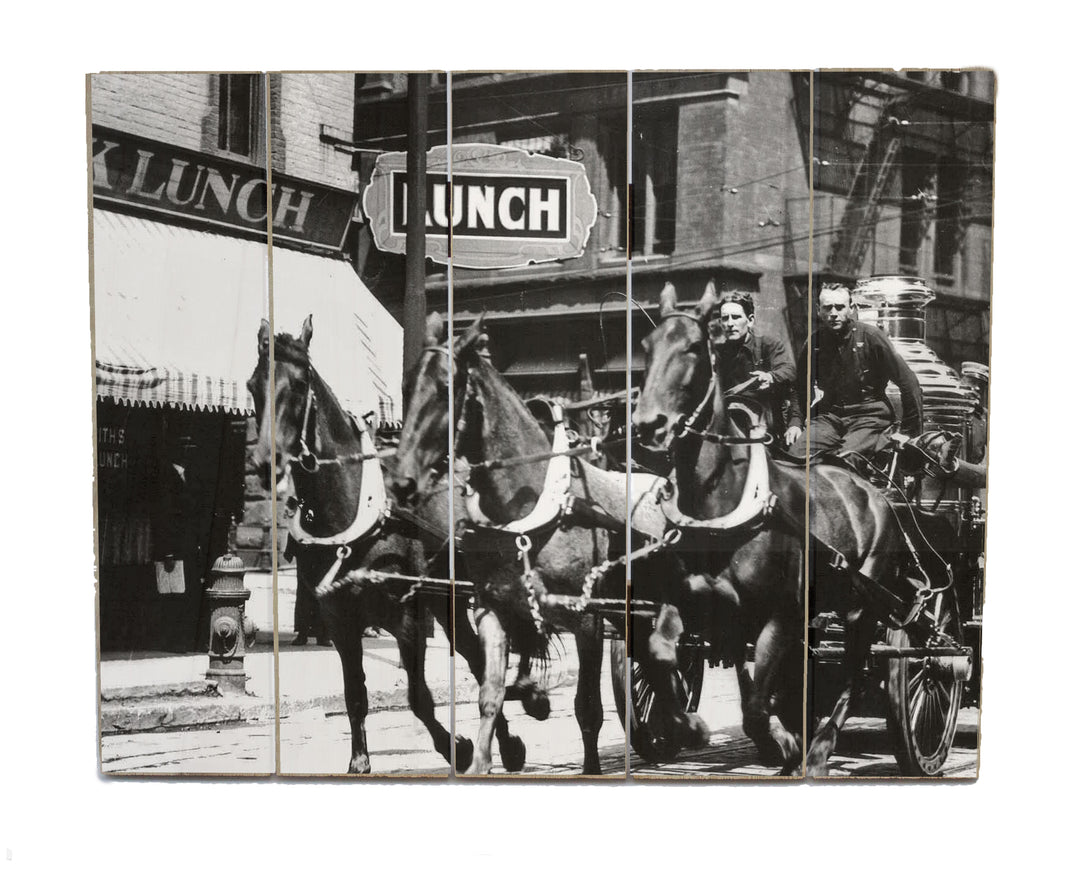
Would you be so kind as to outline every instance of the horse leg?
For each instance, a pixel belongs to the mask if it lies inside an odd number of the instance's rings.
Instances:
[[[433,696],[426,682],[424,671],[426,651],[426,640],[422,626],[423,608],[420,603],[414,602],[407,606],[395,609],[392,631],[397,641],[402,665],[406,671],[408,700],[411,711],[428,731],[435,749],[448,763],[452,763],[450,734],[436,716]]]
[[[478,650],[475,633],[466,622],[464,629],[458,624],[458,616],[462,613],[456,613],[452,626],[450,619],[450,601],[439,598],[433,598],[427,604],[428,609],[445,632],[451,644],[452,654],[460,649],[469,649],[468,636],[471,636],[473,651]],[[454,759],[447,759],[452,764],[466,764],[471,762],[473,754],[473,745],[471,740],[461,735],[455,734],[453,739],[454,749]],[[454,693],[450,691],[450,697],[453,698]]]
[[[783,671],[790,663],[786,658],[797,638],[781,619],[772,618],[765,624],[755,644],[755,670],[752,691],[743,716],[743,730],[754,741],[763,759],[770,759],[778,755],[784,773],[790,772],[801,760],[801,747],[797,738],[779,721],[770,721],[775,692],[783,690],[785,681]]]
[[[469,621],[467,605],[463,602],[460,607],[455,609],[454,625],[455,635],[455,649],[465,660],[473,675],[478,681],[483,679],[484,666],[481,654],[479,637]],[[519,772],[525,763],[526,747],[519,737],[510,733],[504,710],[500,710],[495,723],[495,736],[499,743],[500,759],[505,769],[510,772]],[[456,738],[456,763],[463,766],[471,764],[473,757],[473,742],[459,734]]]
[[[575,714],[581,732],[584,751],[583,775],[598,775],[602,773],[598,750],[598,740],[603,718],[603,709],[601,699],[601,680],[603,641],[602,627],[595,616],[584,616],[575,633],[579,664],[577,688],[575,698]]]
[[[655,626],[647,641],[646,659],[640,663],[655,694],[654,708],[671,719],[679,735],[678,744],[682,747],[694,748],[708,744],[711,733],[705,721],[695,713],[687,713],[682,705],[679,691],[678,668],[678,642],[684,629],[679,610],[671,604],[664,604],[656,620]]]
[[[371,774],[371,767],[367,744],[365,724],[368,711],[368,702],[365,673],[363,668],[362,621],[359,617],[352,619],[346,617],[344,608],[339,601],[326,598],[319,602],[325,625],[331,636],[342,666],[345,702],[351,730],[351,755],[348,767],[349,774]]]
[[[845,685],[830,716],[822,721],[816,730],[807,755],[807,776],[828,776],[828,760],[834,751],[842,728],[852,709],[866,658],[872,645],[875,633],[875,622],[869,614],[858,609],[848,613],[845,626],[844,667]]]
[[[547,692],[541,689],[537,682],[531,678],[531,663],[528,656],[522,656],[519,661],[518,671],[514,683],[507,688],[506,699],[520,701],[523,709],[527,715],[540,721],[546,720],[550,714],[550,701]]]
[[[491,769],[491,747],[495,726],[502,709],[505,693],[505,684],[508,660],[508,647],[506,633],[501,621],[491,609],[481,609],[477,612],[476,625],[484,661],[483,673],[479,678],[479,704],[481,720],[472,762],[468,774],[488,774]]]

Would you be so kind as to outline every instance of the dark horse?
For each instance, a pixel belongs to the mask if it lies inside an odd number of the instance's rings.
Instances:
[[[744,697],[743,729],[760,748],[767,749],[770,738],[780,749],[786,771],[794,771],[800,758],[801,701],[804,628],[803,548],[808,476],[812,545],[828,547],[843,559],[841,574],[855,596],[845,611],[844,688],[829,718],[820,724],[807,755],[807,773],[827,774],[827,763],[849,711],[876,632],[876,615],[871,611],[875,584],[896,589],[906,562],[903,538],[886,499],[868,481],[840,467],[822,466],[779,465],[758,445],[742,444],[748,433],[728,415],[729,403],[712,377],[707,331],[700,321],[715,299],[710,287],[693,315],[676,310],[675,289],[668,284],[661,296],[661,321],[645,341],[648,360],[645,384],[632,420],[641,439],[673,447],[677,493],[671,513],[692,531],[694,522],[715,522],[695,559],[704,580],[716,634],[755,642],[755,669],[750,697]],[[741,527],[737,519],[749,479],[754,479],[761,513]],[[704,440],[699,431],[728,440]],[[774,710],[783,728],[769,721]]]
[[[274,410],[266,404],[272,393],[269,384],[269,324],[264,321],[259,331],[259,361],[248,385],[255,402],[259,433],[254,459],[265,489],[283,480],[289,465],[304,529],[315,541],[295,545],[298,586],[313,592],[341,660],[346,704],[353,739],[349,773],[371,773],[365,728],[368,704],[363,665],[362,634],[367,626],[381,626],[396,638],[407,677],[410,708],[430,733],[435,749],[450,762],[451,736],[435,716],[434,702],[423,676],[426,643],[422,621],[425,610],[432,613],[476,673],[479,669],[479,642],[464,613],[457,613],[451,630],[449,595],[420,595],[402,601],[409,585],[390,582],[364,585],[362,570],[415,575],[428,571],[428,555],[444,557],[450,541],[445,526],[445,504],[434,495],[418,505],[405,522],[383,507],[371,528],[359,533],[352,524],[369,513],[364,503],[381,492],[383,473],[372,468],[373,446],[311,365],[308,349],[313,330],[309,316],[297,339],[282,333],[274,338]],[[504,764],[513,771],[524,762],[524,746],[501,721],[498,729]],[[472,742],[459,736],[454,739],[457,760],[472,759]],[[345,551],[335,542],[335,533],[348,540]],[[340,565],[335,564],[339,554],[348,553]]]
[[[467,532],[463,544],[469,575],[476,585],[476,623],[485,660],[479,695],[481,723],[470,773],[487,774],[491,767],[491,736],[503,704],[509,650],[512,646],[526,662],[546,656],[553,623],[574,633],[578,651],[579,671],[575,710],[584,743],[584,774],[601,773],[597,742],[603,715],[600,697],[602,622],[576,605],[589,572],[609,557],[609,531],[568,517],[557,517],[528,532],[528,547],[523,549],[508,526],[534,513],[545,491],[548,461],[526,462],[506,468],[484,468],[483,462],[550,452],[553,444],[523,402],[490,363],[482,346],[483,331],[479,320],[455,341],[452,353],[430,343],[417,367],[419,376],[401,437],[393,485],[400,501],[407,502],[425,494],[451,464],[448,450],[451,410],[456,424],[454,453],[469,463],[470,518],[481,517],[483,525]],[[572,495],[611,520],[626,518],[626,478],[575,460],[566,486]],[[451,367],[454,371],[454,399],[448,399]],[[623,597],[626,587],[621,575],[616,596]]]

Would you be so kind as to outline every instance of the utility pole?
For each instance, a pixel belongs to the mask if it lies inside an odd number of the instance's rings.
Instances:
[[[407,159],[406,274],[403,316],[404,324],[403,358],[404,374],[417,362],[423,349],[426,315],[426,234],[425,219],[427,210],[426,187],[426,164],[428,109],[428,73],[409,73],[408,78],[408,110]]]

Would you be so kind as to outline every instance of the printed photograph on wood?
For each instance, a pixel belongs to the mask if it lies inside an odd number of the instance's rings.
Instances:
[[[90,75],[94,361],[101,771],[106,774],[263,775],[275,770],[272,556],[269,548],[270,504],[255,472],[256,409],[247,385],[259,359],[257,336],[267,312],[267,178],[261,74],[151,74]]]
[[[810,776],[973,778],[977,776],[986,501],[995,79],[990,70],[816,73],[813,122],[814,249],[811,335],[799,358],[801,382],[811,381],[809,418],[796,450],[810,454],[809,728],[815,730],[806,757]]]
[[[268,431],[274,430],[273,483],[278,485],[279,526],[278,590],[281,772],[287,774],[447,775],[450,720],[445,702],[450,648],[442,630],[429,650],[433,615],[446,622],[450,592],[434,597],[413,593],[411,578],[426,573],[426,552],[413,523],[395,515],[386,481],[402,417],[402,326],[366,281],[369,225],[358,220],[359,197],[368,175],[357,141],[364,136],[367,120],[359,109],[366,75],[347,73],[272,73],[268,75],[270,160],[274,191],[281,194],[275,212],[272,261],[274,327],[272,381],[264,398],[276,399],[272,422],[266,410],[260,426],[260,446],[268,446]],[[430,687],[443,689],[444,700],[437,708]]]
[[[450,384],[451,415],[438,437],[443,443],[452,428],[455,520],[461,534],[454,604],[472,618],[478,637],[476,660],[458,657],[456,731],[474,741],[473,758],[456,762],[458,775],[626,776],[625,738],[618,709],[624,698],[625,565],[619,561],[624,553],[626,501],[625,444],[619,433],[625,421],[626,278],[625,234],[627,74],[549,73],[453,73],[451,83],[450,203],[443,192],[433,191],[432,220],[451,235],[453,351],[437,381]],[[446,282],[429,277],[429,290]]]
[[[810,82],[807,72],[634,73],[632,88],[632,382],[636,398],[632,416],[631,527],[636,544],[631,571],[630,701],[631,776],[668,779],[799,777],[803,761],[805,465],[788,451],[798,404],[794,350],[804,342],[810,243],[809,134]]]
[[[419,336],[403,328],[403,296],[408,274],[405,256],[378,251],[372,241],[382,213],[358,212],[363,193],[381,182],[376,160],[398,148],[384,131],[378,103],[388,84],[405,76],[343,73],[271,73],[269,77],[272,179],[283,199],[275,215],[272,269],[275,336],[273,340],[274,461],[282,535],[278,571],[281,773],[447,777],[451,760],[450,705],[450,585],[448,575],[448,494],[444,483],[408,508],[399,504],[395,460]]]

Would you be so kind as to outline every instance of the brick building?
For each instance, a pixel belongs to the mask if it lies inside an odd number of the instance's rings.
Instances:
[[[256,336],[261,318],[269,317],[268,294],[272,282],[279,330],[295,332],[308,313],[317,324],[312,352],[316,365],[354,413],[392,418],[400,408],[400,328],[365,288],[355,271],[357,177],[350,157],[325,142],[327,131],[350,130],[353,115],[354,77],[350,74],[101,74],[91,77],[94,299],[97,406],[99,585],[102,650],[205,650],[202,586],[210,564],[226,547],[231,520],[237,523],[237,544],[255,583],[264,582],[256,619],[264,630],[271,624],[271,507],[250,464],[250,445],[257,433],[245,384],[257,361]],[[182,558],[183,584],[157,571],[167,554]],[[267,246],[269,225],[274,239],[273,277]]]
[[[697,299],[708,280],[757,291],[758,325],[798,346],[807,333],[810,281],[897,272],[919,273],[939,291],[928,315],[928,341],[955,368],[966,358],[986,361],[988,352],[993,88],[992,73],[814,74],[807,70],[700,73],[464,73],[451,77],[452,132],[446,128],[447,80],[442,74],[431,77],[429,144],[477,142],[505,144],[584,163],[600,213],[581,258],[506,270],[453,270],[454,316],[458,328],[485,312],[496,363],[523,393],[573,394],[578,390],[580,356],[588,358],[598,390],[623,387],[626,362],[625,294],[629,286],[636,305],[655,312],[661,287],[670,279],[687,306]],[[405,149],[406,87],[403,75],[369,75],[357,78],[356,142],[368,150]],[[374,251],[364,231],[358,247],[362,277],[392,311],[400,311],[402,258]],[[449,278],[444,266],[429,266],[429,308],[443,310]],[[650,323],[636,306],[631,316],[633,337],[642,337]],[[374,158],[363,152],[356,158],[362,179],[369,178]],[[635,341],[631,360],[632,380],[639,379],[643,362]]]

